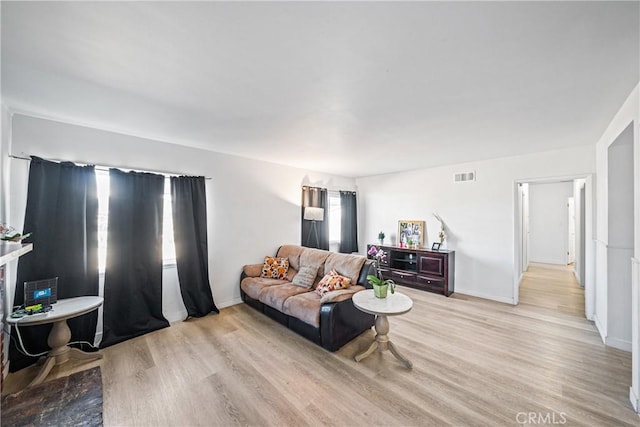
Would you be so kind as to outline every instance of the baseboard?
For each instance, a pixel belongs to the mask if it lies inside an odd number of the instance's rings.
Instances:
[[[629,398],[635,412],[639,414],[640,416],[640,400],[634,390],[631,386],[630,389]]]
[[[224,308],[243,303],[243,302],[240,296],[236,298],[222,302],[216,302],[216,306],[219,308]]]
[[[607,337],[605,345],[628,352],[632,352],[632,345],[631,341],[628,341],[616,338]]]
[[[593,318],[593,320],[598,331],[601,337],[602,342],[606,345],[606,333],[600,322],[599,318],[594,313]]]
[[[456,290],[455,293],[466,295],[494,301],[507,304],[514,305],[513,297],[509,298],[492,296],[476,292],[470,291],[460,291]]]

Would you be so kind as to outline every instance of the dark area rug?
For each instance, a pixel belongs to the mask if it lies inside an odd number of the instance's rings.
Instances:
[[[73,374],[67,377],[55,379],[7,396],[3,397],[1,407],[2,426],[103,426],[102,414],[103,402],[102,382],[100,367],[96,367],[88,370]]]

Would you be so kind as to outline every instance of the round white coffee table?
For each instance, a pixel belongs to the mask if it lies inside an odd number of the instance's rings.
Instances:
[[[51,311],[17,318],[7,317],[7,322],[18,327],[54,323],[48,337],[47,343],[51,349],[47,354],[47,358],[38,374],[27,387],[33,386],[42,383],[53,367],[65,363],[71,358],[83,360],[94,360],[103,358],[100,353],[88,353],[68,346],[71,336],[71,332],[67,324],[67,320],[93,311],[103,304],[103,298],[96,296],[85,296],[73,298],[62,299],[53,304]]]
[[[387,316],[401,315],[410,311],[413,305],[413,301],[407,296],[398,292],[393,294],[389,294],[387,298],[376,298],[372,289],[358,292],[352,296],[352,300],[355,307],[362,311],[376,316],[375,326],[376,334],[375,340],[367,350],[355,356],[355,360],[359,362],[377,350],[381,352],[388,350],[408,368],[412,369],[412,363],[398,352],[397,348],[393,344],[388,338],[389,326]]]

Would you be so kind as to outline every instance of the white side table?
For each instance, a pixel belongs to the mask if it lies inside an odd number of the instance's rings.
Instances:
[[[42,383],[54,366],[67,362],[70,358],[82,360],[95,360],[103,358],[101,353],[88,353],[68,346],[72,334],[67,323],[67,319],[74,318],[93,311],[103,304],[103,298],[95,296],[83,296],[74,298],[62,299],[52,305],[52,310],[48,312],[26,316],[18,318],[7,317],[7,322],[17,327],[30,326],[53,323],[53,327],[48,337],[47,343],[51,349],[47,355],[47,358],[40,371],[34,379],[27,387],[33,386]]]
[[[413,305],[413,301],[407,296],[398,292],[393,294],[389,294],[387,298],[376,298],[373,290],[363,290],[353,295],[352,300],[355,307],[362,311],[376,316],[375,326],[376,334],[375,340],[367,350],[355,356],[355,360],[358,362],[370,355],[376,350],[381,351],[389,350],[395,357],[403,363],[406,368],[411,369],[413,364],[399,353],[397,349],[388,337],[389,327],[387,316],[401,315],[410,311]]]

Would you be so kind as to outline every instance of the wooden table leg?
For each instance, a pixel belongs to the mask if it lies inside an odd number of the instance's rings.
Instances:
[[[372,354],[375,350],[382,351],[388,350],[410,370],[412,367],[412,363],[398,352],[398,351],[388,337],[389,327],[387,316],[383,315],[377,315],[375,323],[376,336],[374,341],[367,350],[355,356],[355,360],[358,362]]]
[[[51,349],[47,355],[46,361],[35,378],[27,387],[30,387],[42,383],[50,372],[53,366],[60,365],[67,362],[71,358],[81,360],[96,360],[102,358],[102,354],[96,353],[89,353],[67,346],[71,338],[71,333],[66,320],[62,320],[53,323],[53,326],[48,337],[47,343]]]

